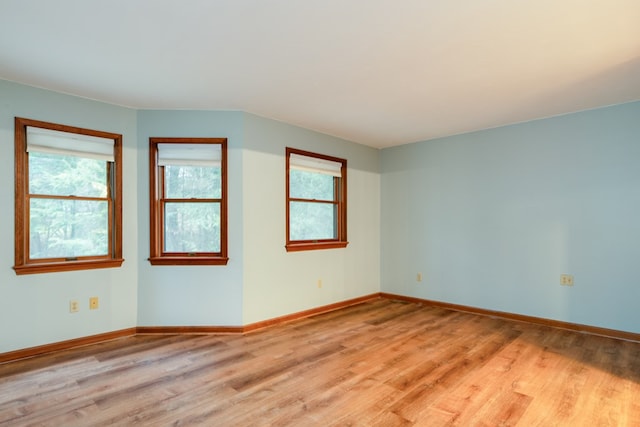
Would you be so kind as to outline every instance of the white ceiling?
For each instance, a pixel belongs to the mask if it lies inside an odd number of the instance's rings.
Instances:
[[[375,147],[386,147],[640,99],[640,0],[153,0],[0,0],[0,78],[135,108],[174,109],[242,110]]]

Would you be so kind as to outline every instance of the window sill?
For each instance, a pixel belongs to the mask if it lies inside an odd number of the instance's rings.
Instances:
[[[227,257],[209,257],[187,256],[166,256],[164,257],[151,257],[148,259],[151,265],[227,265],[229,258]]]
[[[349,243],[345,241],[331,241],[329,242],[316,242],[294,243],[290,243],[285,246],[287,252],[307,251],[312,250],[334,249],[339,248],[345,248]]]
[[[120,267],[124,261],[124,259],[111,259],[107,260],[68,261],[51,263],[38,263],[15,266],[13,268],[15,271],[16,275],[20,275],[46,273],[85,270]]]

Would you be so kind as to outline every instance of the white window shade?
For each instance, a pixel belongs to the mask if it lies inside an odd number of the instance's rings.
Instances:
[[[325,159],[318,158],[292,153],[289,159],[289,167],[292,169],[329,175],[336,177],[341,177],[341,173],[342,163]]]
[[[36,152],[65,155],[69,155],[79,157],[90,158],[112,162],[114,161],[114,145],[115,143],[113,139],[81,134],[59,131],[49,129],[27,126],[27,152]]]
[[[194,166],[206,166],[213,167],[221,165],[221,144],[189,144],[161,143],[157,145],[158,153],[158,165],[162,166],[167,165]]]

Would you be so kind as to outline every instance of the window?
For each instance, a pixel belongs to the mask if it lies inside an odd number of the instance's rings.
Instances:
[[[226,150],[227,138],[150,138],[150,256],[149,260],[152,265],[226,265],[228,261],[227,251]]]
[[[298,251],[319,249],[342,248],[347,246],[346,216],[346,178],[347,164],[346,160],[290,148],[286,148],[286,193],[287,197],[286,206],[286,251]]]
[[[15,274],[26,274],[117,267],[122,264],[122,211],[121,135],[15,117]]]

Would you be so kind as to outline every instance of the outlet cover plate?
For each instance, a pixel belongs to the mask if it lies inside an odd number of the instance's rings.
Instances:
[[[77,300],[70,300],[69,303],[69,312],[71,313],[75,313],[79,311],[79,304]]]
[[[561,274],[560,279],[560,284],[563,286],[573,286],[574,284],[574,279],[572,275],[565,274]]]

